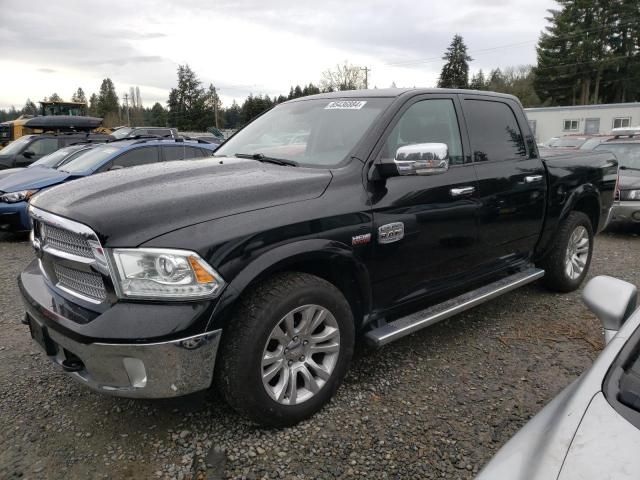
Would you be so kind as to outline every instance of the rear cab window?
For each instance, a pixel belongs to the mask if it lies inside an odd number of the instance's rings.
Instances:
[[[513,111],[508,104],[500,101],[476,99],[465,99],[463,104],[465,117],[470,139],[474,162],[500,161],[509,159],[526,158],[527,154],[523,135]]]

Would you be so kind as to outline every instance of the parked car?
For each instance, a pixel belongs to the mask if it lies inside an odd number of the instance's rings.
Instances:
[[[591,137],[583,135],[567,135],[558,138],[550,142],[546,147],[556,149],[556,148],[563,149],[578,149]]]
[[[63,147],[82,142],[90,141],[93,142],[104,142],[113,138],[109,135],[98,133],[74,132],[68,133],[47,133],[22,136],[18,139],[10,143],[5,147],[0,150],[0,170],[11,168],[16,168],[25,167],[45,156]]]
[[[57,168],[79,155],[83,151],[93,147],[95,144],[89,142],[87,143],[80,143],[64,147],[43,157],[35,162],[25,167],[19,167],[0,170],[0,179],[7,177],[15,173],[25,170],[25,168],[42,167]]]
[[[0,178],[0,229],[11,231],[27,231],[31,229],[31,223],[27,210],[29,199],[38,192],[58,184],[85,177],[108,170],[167,161],[209,157],[218,145],[195,142],[153,139],[133,139],[98,145],[81,153],[74,159],[56,167],[29,168],[4,178]]]
[[[564,390],[514,436],[495,456],[480,473],[476,480],[567,480],[571,479],[592,480],[610,479],[615,480],[630,480],[638,478],[640,459],[637,454],[640,443],[640,308],[636,310],[637,290],[634,285],[611,277],[600,276],[589,281],[583,292],[584,301],[602,322],[607,344],[590,369]]]
[[[172,138],[177,138],[178,134],[177,129],[164,127],[120,127],[112,132],[112,136],[116,139],[133,138],[147,136],[154,136]]]
[[[592,150],[599,145],[604,142],[614,137],[607,135],[596,135],[591,137],[582,144],[579,148],[579,150]]]
[[[579,287],[590,266],[595,234],[605,226],[613,197],[618,165],[610,153],[566,152],[562,161],[541,158],[519,101],[513,96],[465,90],[379,89],[314,95],[279,104],[230,138],[217,151],[213,159],[183,165],[153,165],[121,174],[113,171],[35,195],[30,206],[37,257],[18,279],[32,334],[49,356],[79,382],[95,391],[129,397],[173,397],[208,388],[214,380],[232,406],[258,423],[287,426],[310,416],[331,399],[347,370],[356,339],[379,347],[541,277],[553,290],[569,291]]]
[[[640,225],[640,126],[622,131],[618,130],[618,135],[595,147],[594,151],[608,151],[615,155],[619,163],[619,171],[618,190],[612,211],[611,220],[612,224],[631,224]]]

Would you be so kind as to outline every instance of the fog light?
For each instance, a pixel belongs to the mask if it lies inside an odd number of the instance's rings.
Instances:
[[[143,362],[137,358],[125,357],[123,359],[123,363],[131,384],[134,388],[145,388],[147,381],[146,370]]]

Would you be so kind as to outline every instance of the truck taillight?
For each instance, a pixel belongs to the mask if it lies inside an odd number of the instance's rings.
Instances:
[[[616,180],[614,194],[614,201],[620,201],[621,196],[619,188],[619,175],[617,175]]]

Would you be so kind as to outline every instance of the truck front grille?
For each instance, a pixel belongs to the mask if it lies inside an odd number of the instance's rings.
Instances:
[[[53,267],[59,286],[80,294],[93,300],[103,302],[107,297],[106,291],[102,276],[98,273],[85,272],[54,263]]]
[[[93,259],[94,257],[91,247],[86,239],[83,235],[42,222],[36,230],[36,235],[41,241],[43,245],[49,246],[63,252],[86,258]]]

